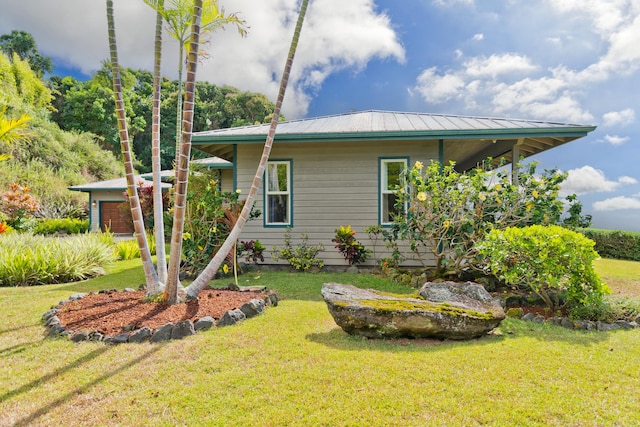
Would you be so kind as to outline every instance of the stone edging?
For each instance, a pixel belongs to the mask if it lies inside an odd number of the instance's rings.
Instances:
[[[278,294],[272,291],[264,294],[263,299],[255,298],[244,304],[239,308],[226,311],[217,322],[212,316],[206,316],[194,322],[187,320],[174,323],[170,322],[154,330],[148,327],[143,327],[134,331],[124,332],[114,336],[104,335],[96,331],[91,332],[83,331],[65,330],[56,314],[60,311],[60,306],[72,301],[78,300],[89,294],[83,293],[72,294],[67,300],[62,301],[43,314],[42,318],[49,336],[66,336],[73,342],[90,341],[99,341],[112,344],[151,342],[159,342],[174,339],[180,339],[194,334],[199,330],[206,330],[214,327],[229,326],[263,313],[267,306],[277,306],[279,301]],[[116,290],[102,290],[97,293],[108,293]],[[134,292],[134,289],[126,288],[123,292]]]
[[[536,315],[529,313],[522,315],[518,313],[509,314],[509,309],[507,309],[507,317],[518,318],[524,321],[528,321],[541,324],[546,324],[558,326],[573,330],[598,331],[626,330],[638,328],[640,327],[637,321],[633,321],[629,322],[624,320],[618,320],[613,323],[608,323],[600,321],[580,320],[572,320],[567,317],[552,317],[546,318],[541,315]]]

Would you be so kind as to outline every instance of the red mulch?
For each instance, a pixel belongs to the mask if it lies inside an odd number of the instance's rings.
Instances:
[[[69,302],[59,307],[61,311],[56,313],[64,330],[99,332],[104,335],[114,336],[123,332],[147,326],[153,330],[169,322],[177,322],[187,320],[194,322],[203,317],[210,316],[218,320],[227,311],[239,307],[253,299],[262,299],[264,294],[259,292],[245,292],[211,289],[204,289],[196,300],[170,306],[163,302],[148,302],[142,301],[146,291],[100,293],[88,295],[78,300]]]

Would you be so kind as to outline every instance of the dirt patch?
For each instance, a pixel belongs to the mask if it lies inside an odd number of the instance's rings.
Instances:
[[[57,308],[61,309],[57,314],[61,325],[65,330],[84,331],[96,331],[104,335],[112,336],[146,326],[154,330],[163,325],[170,322],[174,323],[186,320],[194,322],[203,317],[210,316],[218,320],[226,311],[238,308],[253,299],[263,299],[264,293],[250,291],[246,292],[212,289],[205,289],[200,294],[197,300],[193,300],[183,304],[169,305],[163,302],[149,302],[143,301],[144,291],[128,292],[117,292],[90,294],[80,299],[69,302]]]

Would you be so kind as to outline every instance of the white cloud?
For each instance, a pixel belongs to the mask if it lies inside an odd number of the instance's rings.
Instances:
[[[611,198],[596,202],[593,205],[593,209],[596,211],[614,211],[621,210],[640,209],[640,199],[622,196]]]
[[[622,137],[615,135],[611,135],[607,134],[604,138],[605,141],[613,145],[621,145],[628,141],[631,138],[627,137]]]
[[[561,185],[561,195],[564,196],[571,194],[577,194],[577,195],[596,192],[610,192],[615,190],[622,185],[637,184],[637,179],[626,176],[621,177],[616,181],[608,180],[603,171],[596,169],[588,165],[586,165],[580,168],[569,170],[567,179]]]
[[[373,0],[316,0],[311,2],[304,23],[283,108],[284,114],[290,119],[304,115],[315,92],[331,74],[344,69],[361,70],[373,59],[391,59],[403,63],[405,53],[388,16],[377,10]],[[228,13],[238,12],[249,26],[248,36],[243,40],[232,27],[215,33],[205,48],[211,56],[198,65],[198,79],[237,87],[242,90],[264,93],[274,102],[297,16],[298,0],[219,0]],[[23,0],[1,10],[0,19],[0,33],[8,32],[17,27],[29,32],[34,36],[42,53],[76,67],[87,73],[95,72],[109,55],[107,43],[105,3],[82,0],[49,1],[37,0]],[[152,69],[155,14],[142,1],[114,0],[114,6],[120,61],[126,67]],[[177,74],[177,43],[165,35],[163,54],[163,74],[175,78]]]
[[[604,126],[623,126],[631,124],[635,121],[635,112],[632,108],[628,108],[620,111],[613,111],[603,114],[603,122]]]
[[[438,103],[457,96],[464,87],[465,84],[462,78],[453,74],[447,74],[440,76],[436,74],[436,68],[433,67],[426,70],[418,77],[416,89],[428,102]]]
[[[464,63],[465,71],[466,75],[474,77],[491,77],[495,78],[499,75],[515,73],[527,73],[533,71],[536,67],[532,65],[529,59],[525,56],[508,53],[503,55],[492,54],[489,58],[481,57],[474,58]]]
[[[480,33],[476,34],[475,34],[472,39],[475,41],[480,41],[484,39],[484,34]]]
[[[618,182],[621,184],[637,184],[638,182],[638,180],[632,177],[626,176],[622,176],[618,178]]]

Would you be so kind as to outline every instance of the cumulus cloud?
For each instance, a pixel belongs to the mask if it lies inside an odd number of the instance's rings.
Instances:
[[[462,78],[454,74],[438,75],[436,67],[433,67],[426,70],[418,77],[416,89],[428,102],[438,103],[457,96],[466,84]]]
[[[619,196],[617,197],[611,198],[596,202],[593,205],[593,209],[596,211],[612,211],[623,210],[640,209],[640,199],[631,197]]]
[[[480,41],[484,39],[484,34],[480,33],[476,34],[475,34],[472,39],[475,41]]]
[[[315,92],[331,74],[345,69],[362,70],[372,59],[389,59],[403,63],[405,53],[388,16],[377,10],[373,0],[316,0],[310,4],[301,36],[283,109],[288,118],[303,117]],[[198,65],[198,78],[215,84],[235,86],[242,90],[264,93],[274,101],[297,17],[298,0],[221,0],[220,4],[230,13],[237,12],[250,26],[247,38],[243,38],[232,28],[215,32],[204,48],[210,56]],[[107,43],[105,3],[82,0],[67,0],[60,2],[37,0],[23,0],[3,9],[0,19],[0,28],[6,33],[17,27],[32,33],[44,55],[55,57],[57,62],[77,67],[85,73],[90,73],[100,68],[101,62],[109,56]],[[115,0],[114,5],[120,60],[123,66],[137,68],[152,69],[155,15],[152,10],[141,1]],[[165,35],[163,54],[163,74],[175,78],[177,74],[177,43]]]
[[[630,137],[622,137],[615,135],[611,135],[607,134],[604,138],[605,141],[613,145],[621,145],[628,141]]]
[[[623,126],[631,124],[635,121],[635,112],[632,108],[628,108],[620,111],[613,111],[603,114],[603,125],[611,127],[612,126]]]
[[[575,123],[589,124],[595,121],[594,115],[584,106],[584,102],[600,84],[605,84],[617,77],[629,76],[640,68],[640,49],[634,47],[640,45],[640,2],[625,0],[548,0],[541,3],[530,17],[533,22],[544,20],[549,26],[542,34],[547,47],[555,51],[556,56],[549,55],[542,47],[531,47],[529,40],[519,40],[515,33],[509,46],[522,46],[529,52],[495,53],[488,57],[479,55],[468,59],[463,63],[435,77],[440,81],[455,79],[458,87],[454,97],[451,93],[448,97],[436,96],[429,93],[430,86],[423,86],[424,79],[416,78],[417,92],[422,93],[425,101],[429,103],[443,103],[453,99],[482,111],[500,115],[525,115],[532,118],[569,121]],[[633,110],[629,109],[610,113],[602,116],[606,126],[630,124],[635,119]],[[572,62],[560,51],[569,49],[571,43],[571,56],[580,59]],[[505,7],[500,18],[509,21],[512,10]],[[474,87],[475,93],[469,93],[469,82],[478,80]]]
[[[492,54],[489,58],[481,57],[473,58],[463,64],[465,68],[464,73],[469,76],[474,77],[497,77],[498,75],[514,73],[528,73],[536,68],[526,56],[508,53],[501,55]]]
[[[570,194],[575,194],[579,195],[588,193],[599,192],[610,192],[616,190],[622,185],[636,184],[638,182],[634,177],[623,176],[614,181],[606,178],[604,172],[591,166],[587,165],[580,168],[569,170],[567,179],[562,183],[560,192],[563,197]]]

